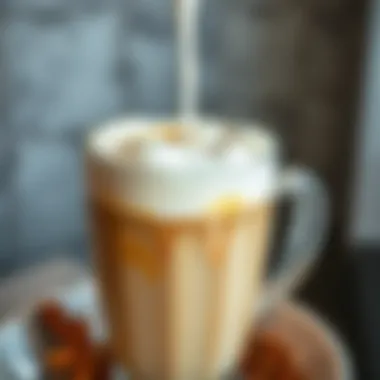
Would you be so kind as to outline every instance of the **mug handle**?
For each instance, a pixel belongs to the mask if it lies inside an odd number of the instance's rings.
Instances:
[[[277,302],[285,298],[302,280],[310,268],[315,262],[322,250],[328,234],[329,216],[330,207],[329,200],[325,186],[317,176],[307,169],[295,166],[290,168],[285,171],[281,188],[280,187],[281,195],[290,197],[294,204],[288,233],[285,242],[284,252],[277,268],[267,281],[262,301],[258,306],[262,309],[267,309]]]

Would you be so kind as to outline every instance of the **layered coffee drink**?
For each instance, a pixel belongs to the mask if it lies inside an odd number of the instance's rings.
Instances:
[[[172,380],[219,379],[233,371],[242,350],[260,299],[276,196],[278,173],[277,147],[272,135],[251,125],[236,125],[210,120],[197,121],[189,125],[185,122],[134,120],[127,119],[113,123],[90,135],[88,151],[89,191],[91,204],[96,265],[105,315],[110,327],[110,338],[115,357],[131,375],[133,379],[156,380]]]

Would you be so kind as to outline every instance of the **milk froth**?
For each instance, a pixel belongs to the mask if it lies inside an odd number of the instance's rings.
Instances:
[[[102,196],[107,195],[139,210],[169,217],[191,217],[207,213],[215,203],[224,199],[240,198],[242,203],[248,206],[264,199],[269,199],[275,194],[277,187],[277,146],[272,134],[257,127],[242,124],[238,126],[215,120],[198,120],[190,125],[182,121],[152,121],[138,119],[118,120],[91,136],[95,166],[98,189],[103,191]]]

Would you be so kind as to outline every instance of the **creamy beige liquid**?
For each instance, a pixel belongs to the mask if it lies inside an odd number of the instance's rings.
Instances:
[[[176,17],[177,23],[176,34],[178,38],[178,53],[179,81],[179,108],[180,116],[184,118],[190,118],[196,116],[198,113],[200,93],[199,78],[200,80],[200,70],[198,48],[198,44],[199,38],[198,34],[200,27],[200,8],[203,1],[197,0],[174,0],[176,4]]]
[[[165,221],[144,216],[110,202],[93,198],[92,206],[98,269],[106,315],[110,323],[112,345],[117,358],[137,379],[156,380],[176,380],[217,379],[233,370],[244,343],[247,330],[252,325],[252,307],[259,296],[267,250],[268,232],[271,224],[272,204],[262,203],[235,215],[189,220]]]

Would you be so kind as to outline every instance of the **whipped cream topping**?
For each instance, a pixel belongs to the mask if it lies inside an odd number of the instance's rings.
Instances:
[[[166,165],[182,166],[186,167],[199,164],[224,164],[249,165],[255,164],[259,160],[268,159],[276,153],[275,141],[269,132],[253,126],[236,126],[213,121],[196,122],[195,126],[177,122],[160,122],[152,124],[147,122],[137,121],[121,121],[112,124],[107,128],[97,134],[93,141],[95,148],[99,154],[121,164],[127,165],[140,164],[149,166]]]
[[[258,200],[273,197],[277,190],[278,174],[278,150],[276,140],[268,131],[251,124],[238,123],[234,124],[216,120],[199,120],[195,122],[168,121],[135,119],[127,119],[114,122],[94,133],[90,138],[90,152],[97,163],[99,178],[105,178],[101,182],[107,186],[107,191],[124,202],[147,211],[170,216],[184,216],[197,215],[216,208],[211,205],[220,204],[223,210],[223,199],[241,199],[240,203],[248,205]]]

